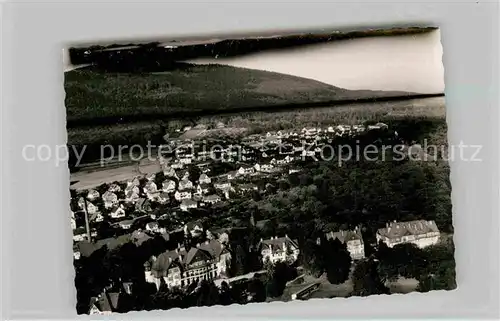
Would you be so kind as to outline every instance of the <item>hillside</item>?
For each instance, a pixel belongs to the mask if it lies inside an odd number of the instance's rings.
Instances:
[[[352,91],[336,87],[312,80],[278,73],[219,65],[196,65],[184,64],[171,71],[143,73],[117,73],[101,72],[93,66],[65,72],[65,81],[67,116],[68,123],[99,118],[129,118],[135,121],[153,116],[165,116],[173,113],[202,111],[207,110],[218,111],[241,108],[276,106],[286,104],[302,104],[311,103],[411,95],[403,92],[359,91]]]

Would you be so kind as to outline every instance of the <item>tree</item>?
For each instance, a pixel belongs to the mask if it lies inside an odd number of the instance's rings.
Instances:
[[[369,260],[359,262],[356,266],[354,270],[352,279],[353,285],[353,290],[352,295],[359,296],[367,296],[375,294],[389,294],[389,290],[383,283],[378,275],[377,266],[378,264],[372,259],[367,259]]]
[[[194,182],[198,181],[201,174],[201,170],[198,166],[194,165],[190,165],[188,168],[189,178],[192,182]]]
[[[254,278],[249,282],[248,287],[248,291],[252,296],[252,298],[251,302],[264,302],[266,299],[266,289],[264,284],[261,280]]]
[[[323,274],[325,267],[324,256],[322,255],[320,246],[313,240],[307,238],[301,250],[300,254],[302,265],[311,275],[317,278]]]
[[[220,300],[219,299],[219,291],[215,284],[213,282],[205,281],[207,280],[202,280],[199,285],[199,287],[197,293],[197,306],[211,306],[219,304]]]
[[[339,284],[344,282],[348,279],[352,260],[350,254],[347,249],[346,244],[341,243],[338,239],[325,241],[324,243],[325,245],[321,247],[322,251],[323,259],[325,263],[325,270],[327,274],[327,278],[330,283],[335,284]]]
[[[246,256],[246,253],[241,244],[237,244],[235,248],[234,253],[232,256],[231,269],[230,267],[231,272],[231,276],[234,276],[241,275],[245,274]]]
[[[389,248],[383,243],[379,245],[379,249],[377,253],[380,263],[378,266],[380,277],[384,280],[393,280],[400,276],[408,278],[419,278],[422,272],[426,270],[428,262],[424,256],[424,252],[415,245],[416,244],[408,243],[399,244],[391,248]]]
[[[277,262],[272,269],[271,274],[269,277],[269,280],[267,284],[266,289],[267,296],[272,297],[278,297],[282,295],[285,288],[287,282],[297,277],[297,270],[282,262]]]
[[[229,305],[233,303],[231,295],[231,290],[227,282],[223,281],[221,284],[221,287],[219,296],[220,304],[223,305]]]

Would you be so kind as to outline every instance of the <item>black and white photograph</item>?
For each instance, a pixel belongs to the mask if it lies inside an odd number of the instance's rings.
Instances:
[[[210,306],[216,310],[226,305],[328,299],[333,310],[338,299],[397,294],[456,289],[456,284],[449,161],[463,157],[462,150],[473,146],[448,146],[442,57],[443,53],[438,27],[404,27],[345,31],[328,30],[289,34],[264,34],[260,36],[168,38],[102,43],[71,43],[64,50],[64,82],[70,177],[68,225],[73,231],[73,253],[78,314],[105,314]]]

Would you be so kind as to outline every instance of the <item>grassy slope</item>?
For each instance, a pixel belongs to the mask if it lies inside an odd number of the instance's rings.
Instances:
[[[100,117],[152,114],[164,115],[172,112],[206,110],[224,110],[238,108],[268,106],[292,103],[304,103],[339,100],[404,95],[409,93],[372,91],[352,91],[336,87],[312,80],[278,73],[219,65],[188,65],[184,68],[168,72],[141,74],[113,73],[101,73],[89,68],[73,70],[65,73],[66,106],[68,120],[90,119]]]

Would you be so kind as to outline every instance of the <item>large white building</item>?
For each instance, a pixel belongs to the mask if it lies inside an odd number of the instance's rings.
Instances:
[[[376,236],[378,242],[382,241],[387,244],[388,247],[392,247],[399,244],[406,243],[412,243],[416,245],[420,248],[422,248],[439,243],[440,233],[435,221],[415,220],[416,221],[402,222],[397,222],[395,221],[387,224],[385,228],[378,229]]]
[[[159,288],[162,277],[168,287],[184,287],[196,282],[203,280],[211,280],[225,277],[230,266],[231,255],[225,245],[216,240],[211,240],[201,244],[188,250],[182,247],[172,251],[168,251],[161,254],[157,257],[153,257],[145,263],[145,278],[147,282],[155,284]]]
[[[355,260],[363,259],[365,257],[364,248],[364,243],[362,237],[361,231],[357,226],[352,232],[351,230],[345,231],[341,230],[341,231],[327,233],[326,236],[327,240],[333,239],[337,239],[344,244],[346,244],[347,249],[349,252],[352,259]]]
[[[298,244],[296,240],[291,240],[286,234],[285,237],[271,237],[271,239],[263,240],[261,238],[260,245],[262,259],[263,263],[270,262],[273,264],[280,261],[285,262],[292,263],[296,261],[300,252]]]

